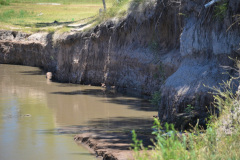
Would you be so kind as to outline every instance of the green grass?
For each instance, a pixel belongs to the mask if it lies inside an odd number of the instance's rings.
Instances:
[[[239,149],[240,147],[240,102],[239,95],[240,97],[240,92],[233,92],[232,87],[234,85],[238,86],[240,84],[235,84],[234,79],[237,79],[239,83],[239,77],[232,77],[232,79],[228,81],[222,83],[220,88],[214,87],[212,88],[214,96],[214,105],[220,112],[218,117],[212,113],[208,119],[207,129],[203,129],[197,125],[193,127],[191,131],[186,131],[182,133],[175,130],[173,125],[165,124],[164,131],[161,124],[158,119],[154,119],[153,134],[155,135],[155,139],[153,141],[154,145],[147,148],[149,149],[144,148],[141,141],[137,139],[137,134],[133,131],[133,149],[135,153],[135,159],[140,160],[209,160],[230,160],[239,159],[240,155]],[[239,74],[240,68],[240,61],[236,59],[236,68]]]
[[[0,5],[0,29],[6,29],[26,31],[30,32],[39,31],[47,31],[49,27],[57,30],[62,27],[67,27],[65,26],[71,23],[76,23],[86,18],[98,15],[99,9],[103,8],[101,0],[71,0],[73,1],[67,0],[40,0],[42,1],[36,0],[8,0],[9,5]],[[112,5],[112,0],[106,0],[106,4],[108,8]],[[48,3],[59,3],[62,5],[51,5]],[[6,0],[0,0],[0,2],[5,1]],[[52,23],[57,22],[59,23]]]
[[[122,17],[127,14],[130,2],[132,1],[140,3],[144,0],[117,0],[106,0],[107,12],[103,11],[100,15],[98,10],[103,7],[102,0],[39,0],[0,0],[0,2],[7,2],[7,5],[0,5],[0,29],[14,30],[18,30],[28,32],[33,32],[53,30],[58,31],[68,31],[75,27],[69,27],[68,25],[73,23],[78,24],[87,24],[90,20],[92,24],[89,28],[94,26],[113,17]],[[93,18],[87,19],[90,17],[95,17],[93,22]],[[57,3],[61,5],[53,5]],[[87,30],[85,27],[83,30]]]
[[[9,0],[0,0],[0,6],[5,5],[9,5],[9,3],[10,5]]]

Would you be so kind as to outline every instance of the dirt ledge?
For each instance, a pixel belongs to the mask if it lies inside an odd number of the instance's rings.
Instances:
[[[92,152],[95,153],[97,158],[105,160],[125,160],[134,159],[133,156],[133,152],[130,150],[129,149],[131,145],[131,143],[124,143],[125,138],[125,135],[121,135],[118,137],[115,136],[110,134],[106,135],[104,138],[100,135],[91,133],[82,133],[84,134],[79,134],[74,137],[74,140],[78,143],[76,144],[80,144],[89,149],[91,153]]]
[[[131,133],[119,133],[121,132],[114,133],[110,133],[103,131],[102,132],[96,133],[84,133],[76,135],[74,138],[77,144],[82,145],[88,149],[91,151],[89,152],[95,153],[97,158],[105,160],[133,160],[134,158],[134,153],[131,149],[130,151],[132,141],[132,137]],[[152,144],[151,143],[150,139],[153,138],[150,134],[142,134],[138,133],[138,138],[142,140],[143,140],[144,147],[145,146]]]

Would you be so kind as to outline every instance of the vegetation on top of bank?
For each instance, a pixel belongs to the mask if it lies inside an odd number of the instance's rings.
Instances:
[[[27,32],[32,32],[54,30],[58,30],[62,28],[69,28],[69,30],[85,24],[88,18],[98,15],[99,11],[99,8],[103,8],[102,1],[98,0],[75,0],[71,1],[67,0],[40,0],[42,1],[36,0],[0,0],[0,29],[13,30],[17,30]],[[111,8],[113,0],[106,0],[107,8]],[[75,24],[75,27],[69,27],[68,24]]]
[[[153,141],[154,145],[147,148],[143,147],[142,141],[138,140],[134,131],[133,132],[133,142],[134,140],[133,149],[135,152],[135,158],[138,160],[145,160],[149,159],[154,160],[158,160],[165,159],[163,160],[174,159],[180,160],[195,159],[212,159],[210,160],[219,159],[238,159],[240,155],[239,149],[240,147],[240,90],[234,92],[233,86],[239,86],[239,74],[237,77],[232,77],[229,81],[221,83],[220,88],[215,87],[211,88],[213,92],[214,98],[214,106],[217,112],[211,111],[208,118],[207,128],[203,130],[203,127],[198,126],[198,124],[189,131],[181,131],[183,132],[176,131],[173,125],[165,124],[164,131],[162,125],[158,119],[154,119],[153,134],[155,135],[155,139]],[[240,61],[236,60],[236,70],[238,74],[240,73]]]
[[[112,7],[111,7],[105,12],[103,12],[103,14],[99,16],[100,20],[101,21],[114,17],[118,16],[122,16],[126,14],[128,7],[128,3],[129,5],[130,0],[117,0],[119,1],[114,1]]]
[[[49,32],[60,30],[67,31],[78,28],[81,26],[85,26],[89,24],[96,25],[110,18],[115,17],[126,16],[129,4],[132,1],[141,3],[144,0],[105,0],[107,8],[106,12],[103,8],[103,4],[101,0],[71,0],[73,1],[65,0],[7,0],[0,0],[0,29],[13,30],[28,32],[48,31]]]

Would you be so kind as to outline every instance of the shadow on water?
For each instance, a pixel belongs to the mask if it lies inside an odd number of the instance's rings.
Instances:
[[[95,156],[95,154],[89,153],[70,153],[68,154],[75,155],[91,155]]]
[[[150,104],[148,100],[138,98],[138,97],[130,95],[124,95],[120,93],[116,92],[112,90],[96,89],[86,89],[84,90],[79,90],[68,92],[52,92],[51,94],[67,95],[71,96],[72,95],[85,95],[99,97],[106,98],[102,100],[105,103],[110,103],[124,105],[128,106],[130,110],[131,109],[143,111],[157,111],[157,108]]]
[[[121,131],[125,130],[130,131],[134,128],[137,129],[146,129],[152,126],[153,122],[153,120],[151,119],[135,118],[117,117],[116,118],[102,119],[97,119],[89,121],[88,123],[91,128],[94,128],[102,130],[102,129],[112,131]]]
[[[140,131],[144,130],[145,131],[152,131],[151,128],[153,124],[153,119],[132,118],[124,117],[117,117],[115,118],[101,119],[97,119],[88,121],[87,126],[85,125],[76,125],[66,126],[62,128],[57,129],[41,130],[37,130],[38,134],[52,134],[56,135],[61,134],[74,134],[83,133],[91,131],[92,132],[99,133],[103,131],[105,132],[114,133],[123,133],[129,132],[129,133],[134,129]]]
[[[118,118],[101,119],[97,119],[89,121],[87,126],[81,125],[76,125],[68,126],[55,130],[42,130],[38,131],[39,133],[44,134],[71,134],[93,133],[98,135],[95,139],[99,139],[107,143],[111,143],[110,144],[106,146],[111,149],[128,150],[130,146],[131,148],[132,138],[132,132],[133,128],[135,130],[137,134],[139,139],[143,140],[143,144],[146,146],[152,143],[150,139],[152,130],[151,127],[154,121],[150,119],[134,118],[116,117]],[[116,146],[117,143],[123,144],[120,146],[118,145]]]
[[[124,117],[120,116],[118,117],[113,117],[97,118],[87,121],[83,126],[82,124],[78,125],[71,125],[59,128],[56,132],[49,130],[41,131],[42,133],[47,134],[68,134],[70,135],[86,133],[92,133],[97,135],[97,138],[106,143],[109,143],[106,148],[113,149],[123,150],[127,150],[131,147],[132,139],[132,130],[136,130],[139,139],[143,140],[144,147],[152,143],[150,139],[151,135],[153,122],[153,118],[149,117],[144,118],[142,117]],[[90,96],[99,97],[102,102],[107,103],[123,105],[127,106],[129,109],[148,112],[158,110],[150,104],[148,100],[145,100],[133,95],[127,95],[117,92],[114,90],[109,90],[104,88],[102,89],[88,89],[69,91],[51,92],[51,94],[71,96],[81,95],[85,95]],[[116,144],[123,144],[121,145],[114,145]]]

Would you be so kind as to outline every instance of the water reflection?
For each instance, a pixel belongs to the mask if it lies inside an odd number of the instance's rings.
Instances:
[[[11,159],[80,159],[93,159],[85,149],[77,147],[69,136],[74,133],[81,132],[83,127],[90,127],[96,130],[127,130],[135,128],[146,128],[150,126],[152,122],[152,116],[157,114],[155,110],[150,106],[148,102],[135,97],[127,96],[111,91],[106,91],[100,87],[85,86],[70,84],[63,84],[47,81],[42,71],[37,68],[24,66],[4,65],[0,64],[0,144],[0,160]],[[63,131],[64,125],[74,130]],[[23,116],[28,114],[32,116]]]
[[[49,130],[57,127],[56,124],[53,112],[47,105],[47,98],[44,90],[38,90],[39,86],[35,84],[45,84],[44,81],[41,81],[42,75],[33,80],[38,81],[33,83],[31,78],[26,78],[25,80],[23,76],[15,71],[27,69],[24,67],[18,66],[0,65],[0,86],[1,84],[0,93],[0,160],[21,159],[27,160],[34,159],[40,160],[45,159],[56,159],[60,160],[73,159],[95,159],[95,157],[82,147],[79,147],[73,142],[72,137],[60,134],[41,134],[41,131]],[[29,71],[37,69],[29,67]],[[37,87],[33,86],[31,85],[36,85]]]

